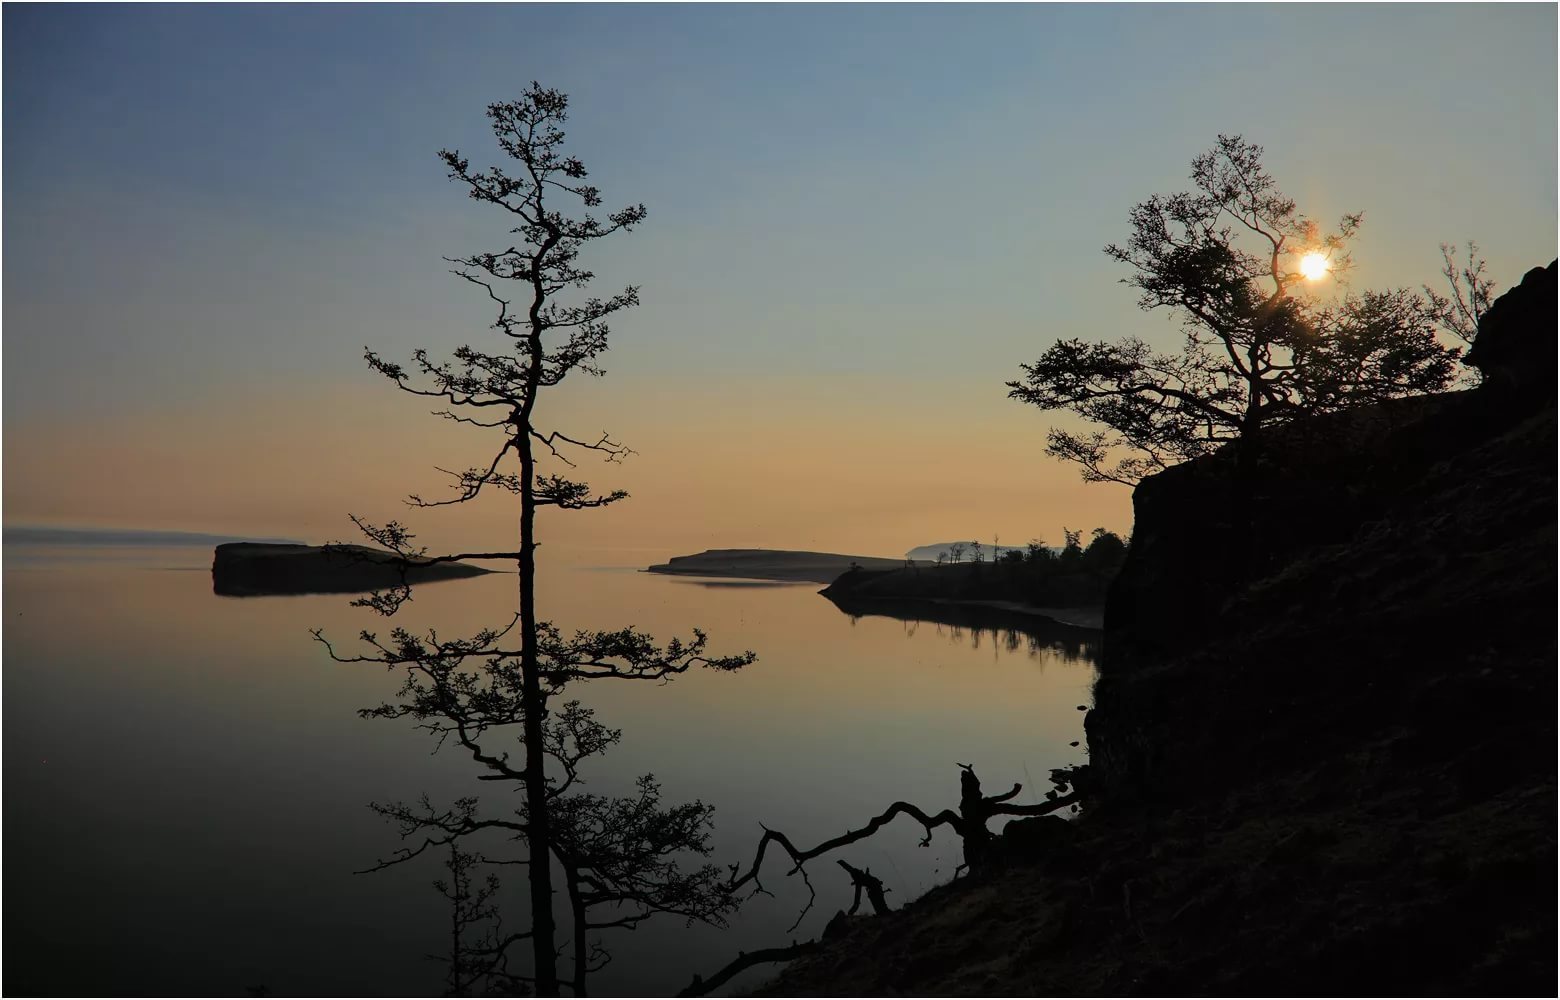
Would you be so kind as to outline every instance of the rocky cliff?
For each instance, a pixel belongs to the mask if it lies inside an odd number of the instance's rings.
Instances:
[[[1472,358],[1486,375],[1480,388],[1315,419],[1242,452],[1231,449],[1147,479],[1137,490],[1132,551],[1107,600],[1105,656],[1087,726],[1091,765],[1078,782],[1089,804],[1083,819],[1016,856],[1009,871],[946,886],[893,915],[856,920],[781,977],[775,992],[983,994],[1541,994],[1555,985],[1556,506],[1555,267],[1535,270],[1491,310]]]

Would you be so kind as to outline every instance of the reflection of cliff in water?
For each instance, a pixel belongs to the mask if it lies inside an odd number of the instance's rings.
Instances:
[[[910,599],[855,598],[824,593],[825,597],[854,622],[863,617],[887,617],[907,623],[907,634],[914,634],[921,626],[927,626],[961,644],[967,641],[977,650],[989,642],[992,648],[1014,653],[1022,651],[1032,657],[1048,650],[1068,662],[1096,662],[1100,652],[1100,633],[1047,620],[1033,615],[998,607],[967,605]]]

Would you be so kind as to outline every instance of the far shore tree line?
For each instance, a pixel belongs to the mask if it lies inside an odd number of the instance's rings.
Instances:
[[[1020,786],[987,796],[972,765],[960,764],[959,806],[936,812],[898,801],[856,829],[803,849],[776,828],[765,830],[747,867],[708,864],[713,808],[700,801],[666,805],[651,773],[626,797],[586,793],[589,767],[621,740],[573,691],[591,680],[666,682],[694,668],[733,672],[754,662],[753,652],[714,653],[702,631],[663,642],[632,629],[570,630],[537,617],[537,512],[591,510],[626,500],[624,491],[597,492],[573,474],[581,457],[620,462],[633,453],[610,434],[577,434],[542,424],[536,402],[571,375],[601,376],[610,319],[639,303],[636,287],[601,298],[584,292],[593,277],[580,256],[594,241],[639,227],[647,212],[638,204],[597,216],[602,199],[579,159],[563,151],[566,95],[533,84],[517,101],[488,106],[488,119],[508,167],[475,168],[458,152],[440,151],[449,179],[505,222],[494,246],[448,259],[453,274],[492,307],[491,347],[458,346],[445,360],[418,349],[406,365],[364,349],[372,370],[492,442],[484,462],[449,474],[454,491],[442,499],[409,498],[413,509],[454,507],[492,493],[509,494],[517,508],[517,537],[489,550],[431,555],[400,522],[352,521],[404,566],[472,559],[507,561],[517,571],[517,606],[512,618],[463,637],[393,627],[386,636],[364,629],[359,653],[348,653],[316,633],[334,659],[386,668],[401,677],[398,691],[363,717],[411,721],[443,749],[469,758],[477,779],[509,792],[502,805],[473,797],[374,804],[405,841],[370,870],[438,856],[447,870],[435,886],[448,909],[447,993],[587,994],[589,977],[608,961],[601,935],[657,917],[720,925],[763,885],[765,858],[782,854],[785,874],[799,876],[817,897],[807,863],[846,849],[902,816],[931,834],[946,827],[964,842],[964,869],[978,876],[1000,869],[1001,849],[988,824],[1000,817],[1040,817],[1078,806],[1080,771],[1056,771],[1045,803],[1014,805]],[[1448,293],[1399,289],[1326,301],[1309,290],[1319,271],[1346,272],[1357,213],[1326,233],[1278,191],[1255,144],[1224,136],[1193,163],[1194,191],[1152,198],[1132,208],[1128,242],[1105,251],[1124,266],[1145,310],[1172,309],[1184,322],[1182,349],[1163,352],[1134,337],[1105,345],[1059,340],[1008,387],[1013,399],[1083,418],[1090,430],[1051,429],[1047,451],[1082,467],[1086,480],[1127,482],[1311,414],[1446,388],[1458,377],[1459,350],[1438,335],[1471,342],[1494,288],[1472,243],[1463,261],[1443,247]],[[1020,550],[972,543],[937,560],[964,597],[1020,591],[1038,605],[1100,597],[1127,552],[1128,540],[1100,527],[1087,538],[1067,528],[1059,551],[1036,539]],[[888,908],[882,880],[838,857],[839,886],[855,891],[850,913]],[[743,955],[685,992],[705,994],[754,964],[791,959],[817,945],[810,941]],[[355,602],[388,619],[412,596],[406,581]],[[505,919],[504,870],[522,873],[528,924]]]
[[[1082,530],[1063,528],[1064,544],[1055,548],[1039,538],[1032,539],[1023,547],[984,546],[981,542],[954,543],[941,550],[929,568],[909,561],[910,579],[900,579],[895,589],[896,596],[951,598],[969,600],[1015,600],[1039,606],[1074,607],[1102,604],[1106,590],[1125,559],[1130,540],[1102,527],[1094,528],[1085,543]]]
[[[1082,543],[1083,532],[1063,527],[1064,546],[1052,547],[1039,537],[1032,538],[1022,547],[999,545],[995,540],[989,550],[978,541],[951,543],[938,552],[933,562],[939,567],[964,564],[979,565],[989,563],[1005,566],[1054,566],[1065,569],[1084,564],[1095,567],[1110,559],[1104,553],[1123,553],[1129,541],[1103,527],[1093,528],[1087,548]],[[907,565],[916,566],[915,560],[907,560]]]

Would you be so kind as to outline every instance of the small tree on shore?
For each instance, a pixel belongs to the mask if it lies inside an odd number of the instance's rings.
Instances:
[[[1496,284],[1488,277],[1486,262],[1481,256],[1478,245],[1470,240],[1464,246],[1465,259],[1459,262],[1456,258],[1457,248],[1454,244],[1444,243],[1440,245],[1443,262],[1441,273],[1449,293],[1444,295],[1427,285],[1423,289],[1434,317],[1441,329],[1466,345],[1471,346],[1477,334],[1479,322],[1493,303]]]
[[[1424,299],[1406,290],[1352,296],[1322,308],[1299,291],[1307,281],[1350,268],[1348,246],[1363,216],[1348,214],[1328,233],[1280,191],[1262,163],[1263,149],[1237,136],[1220,136],[1215,147],[1192,161],[1194,191],[1152,197],[1132,208],[1128,242],[1106,247],[1107,255],[1132,269],[1124,282],[1140,290],[1139,306],[1146,311],[1168,309],[1182,319],[1185,339],[1180,352],[1159,352],[1137,337],[1106,344],[1059,340],[1008,386],[1010,397],[1045,409],[1071,411],[1096,427],[1084,433],[1051,428],[1046,452],[1081,467],[1085,480],[1133,484],[1146,475],[1210,451],[1225,442],[1313,413],[1444,388],[1455,375],[1457,352],[1436,342],[1436,313]]]
[[[529,941],[533,966],[528,977],[501,973],[505,982],[530,981],[539,995],[558,995],[562,984],[582,996],[594,946],[584,938],[591,929],[630,925],[656,912],[718,922],[734,903],[709,865],[689,872],[677,866],[679,852],[705,853],[710,810],[700,802],[663,809],[654,779],[642,777],[636,796],[616,799],[579,794],[580,764],[615,744],[619,736],[574,700],[555,713],[550,705],[572,683],[599,678],[661,682],[695,667],[731,672],[753,661],[753,653],[719,656],[707,653],[704,633],[662,644],[635,630],[566,632],[536,615],[536,515],[543,507],[572,511],[607,506],[628,497],[622,490],[600,493],[566,474],[583,454],[617,463],[632,452],[607,434],[575,436],[540,424],[534,413],[539,396],[576,372],[599,376],[610,316],[638,304],[638,289],[565,300],[593,277],[579,262],[585,246],[644,221],[642,204],[594,217],[602,198],[579,160],[562,152],[568,98],[534,83],[517,102],[491,104],[486,113],[500,147],[519,167],[474,169],[460,152],[441,150],[439,157],[469,197],[500,210],[510,225],[504,248],[449,259],[455,273],[492,303],[500,348],[491,352],[461,345],[446,362],[417,349],[407,367],[365,350],[369,366],[409,394],[438,401],[437,415],[493,436],[491,460],[452,475],[454,495],[438,500],[410,497],[413,508],[463,504],[495,490],[518,499],[518,544],[497,550],[429,556],[405,526],[352,519],[369,538],[398,555],[403,567],[464,559],[512,559],[518,571],[518,609],[509,623],[456,639],[393,628],[387,640],[365,630],[363,656],[331,655],[340,661],[376,663],[402,671],[404,681],[396,698],[361,713],[370,718],[412,719],[440,743],[470,755],[486,780],[514,783],[522,796],[509,817],[482,817],[473,798],[439,809],[428,802],[375,806],[421,845],[396,852],[383,865],[402,863],[433,847],[458,847],[467,837],[498,834],[524,844],[530,893],[530,927],[478,944],[452,976],[463,984],[496,972],[511,945]],[[562,868],[574,918],[575,976],[560,980],[554,908],[554,859]],[[452,870],[445,897],[464,898],[468,925],[492,905],[470,889],[471,864]],[[404,582],[357,602],[388,616],[396,613],[411,595]],[[631,907],[628,917],[591,924],[586,911],[606,904]],[[572,202],[586,211],[567,216],[557,205]]]
[[[1498,286],[1488,276],[1486,263],[1477,244],[1470,240],[1465,244],[1463,261],[1456,258],[1457,248],[1453,243],[1440,244],[1445,295],[1427,285],[1423,289],[1440,330],[1454,340],[1470,348],[1477,336],[1480,322],[1493,304]],[[1470,387],[1478,385],[1483,380],[1477,366],[1466,364],[1466,358],[1458,379],[1460,385]]]
[[[1082,561],[1084,551],[1081,543],[1082,531],[1069,529],[1064,526],[1062,530],[1064,535],[1064,546],[1058,556],[1058,562],[1065,567],[1075,566]]]
[[[1082,559],[1085,566],[1092,569],[1109,569],[1113,571],[1125,559],[1127,544],[1120,536],[1100,526],[1092,531],[1090,544],[1083,550]]]

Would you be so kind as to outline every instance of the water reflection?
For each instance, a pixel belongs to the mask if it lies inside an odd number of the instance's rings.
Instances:
[[[1098,659],[1100,632],[1056,623],[1024,613],[992,606],[947,604],[924,601],[863,600],[824,594],[853,624],[867,617],[881,617],[901,622],[905,636],[915,638],[926,625],[934,635],[980,650],[982,645],[1011,654],[1023,653],[1036,660],[1058,657],[1068,663],[1095,663]]]
[[[799,587],[816,589],[818,585],[814,581],[713,578],[686,577],[669,574],[654,574],[679,584],[715,589],[747,588],[752,589],[793,588]]]
[[[4,829],[6,986],[16,994],[58,991],[60,968],[70,968],[71,989],[116,994],[154,982],[162,992],[233,994],[258,985],[275,994],[436,994],[443,970],[421,957],[442,947],[449,917],[429,886],[439,867],[353,876],[399,844],[368,802],[481,795],[497,810],[506,802],[458,756],[428,754],[428,742],[408,724],[359,720],[356,711],[390,696],[397,679],[378,670],[330,664],[307,635],[313,626],[345,639],[381,624],[337,595],[224,600],[210,594],[210,550],[140,550],[138,555],[25,552],[5,547]],[[713,860],[723,865],[749,860],[764,823],[813,844],[855,827],[900,798],[934,811],[958,804],[952,762],[972,762],[994,787],[1024,781],[1023,803],[1045,794],[1030,778],[1082,761],[1080,712],[1093,680],[1090,641],[984,625],[842,615],[810,586],[699,586],[673,577],[575,568],[558,559],[543,567],[542,613],[565,629],[633,626],[665,637],[701,625],[720,649],[756,649],[760,662],[735,675],[692,674],[668,686],[585,685],[580,696],[625,738],[588,778],[593,794],[631,794],[635,777],[653,771],[671,802],[699,798],[716,806]],[[746,951],[813,936],[852,893],[848,880],[829,863],[810,922],[787,932],[807,894],[797,879],[772,878],[774,897],[751,900],[726,931],[654,920],[608,941],[615,958],[596,984],[602,993],[668,994]],[[890,827],[840,857],[883,878],[896,906],[947,879],[960,855],[951,835],[920,848],[920,830]],[[488,576],[418,587],[404,624],[459,635],[506,618],[514,600],[513,576]],[[92,934],[94,962],[79,963],[82,934]],[[525,902],[511,896],[504,904],[521,921]]]

